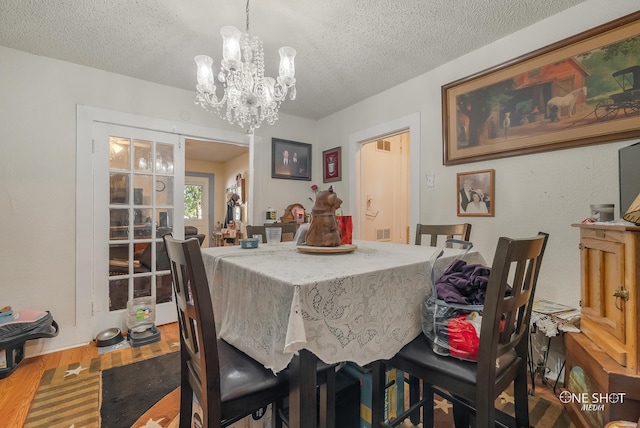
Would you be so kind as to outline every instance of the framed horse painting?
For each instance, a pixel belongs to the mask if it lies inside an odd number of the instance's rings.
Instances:
[[[444,165],[451,165],[634,138],[640,135],[640,11],[558,42],[492,68],[442,86]]]

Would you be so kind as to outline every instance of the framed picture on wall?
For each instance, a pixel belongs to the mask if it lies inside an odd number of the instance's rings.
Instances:
[[[325,183],[337,181],[341,181],[341,177],[342,173],[341,168],[341,147],[338,147],[324,151],[323,152],[323,182]]]
[[[495,66],[489,69],[442,86],[444,165],[451,165],[575,147],[634,138],[640,135],[640,103],[637,95],[640,91],[640,65],[636,49],[640,38],[640,12],[636,12]]]
[[[460,173],[457,174],[457,187],[458,191],[457,202],[457,215],[460,217],[466,216],[493,217],[495,208],[495,169],[484,170]]]
[[[303,180],[311,181],[311,144],[304,143],[276,138],[272,138],[272,178]]]

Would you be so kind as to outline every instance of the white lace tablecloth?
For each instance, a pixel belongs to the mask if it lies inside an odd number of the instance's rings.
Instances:
[[[201,249],[211,290],[219,336],[275,372],[283,370],[299,350],[307,349],[327,363],[350,361],[363,365],[376,360],[390,358],[421,332],[421,302],[431,288],[430,261],[437,249],[432,247],[363,241],[355,241],[358,250],[344,254],[309,254],[299,252],[291,242],[261,246],[256,249],[244,249],[234,246]],[[480,255],[472,250],[465,259],[472,263],[485,263]],[[454,258],[461,250],[447,248],[441,260]]]

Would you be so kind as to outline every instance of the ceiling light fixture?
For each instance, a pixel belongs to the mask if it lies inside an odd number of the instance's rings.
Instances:
[[[265,119],[271,126],[278,118],[278,111],[282,102],[289,92],[291,101],[296,98],[294,59],[297,51],[290,47],[283,47],[279,49],[280,58],[279,75],[277,79],[264,76],[264,57],[262,40],[249,34],[249,0],[246,1],[246,32],[244,33],[232,26],[226,26],[221,29],[223,40],[223,57],[220,71],[215,79],[212,67],[213,59],[205,54],[194,57],[197,67],[197,91],[195,103],[208,110],[214,109],[221,117],[231,123],[236,123],[246,130],[247,134],[252,134]],[[219,99],[216,91],[219,86],[225,92]]]

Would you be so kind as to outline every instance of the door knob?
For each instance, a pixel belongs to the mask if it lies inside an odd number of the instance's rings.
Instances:
[[[617,298],[621,298],[625,301],[629,301],[629,294],[628,290],[624,289],[623,287],[619,287],[613,294],[613,296]],[[622,310],[622,309],[623,308],[618,305],[618,301],[616,298],[616,302],[615,304],[617,309]]]

